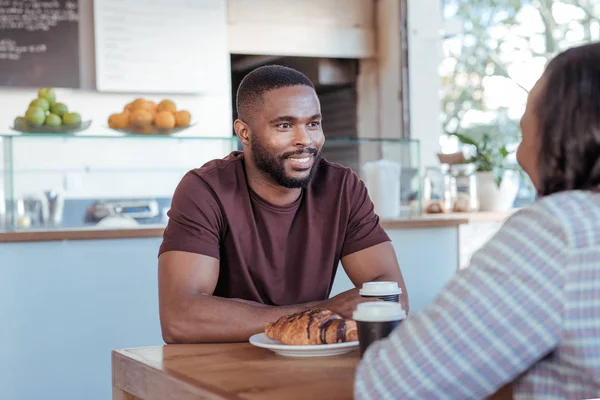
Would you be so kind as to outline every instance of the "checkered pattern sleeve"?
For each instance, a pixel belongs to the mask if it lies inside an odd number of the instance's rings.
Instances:
[[[546,207],[535,205],[517,213],[507,221],[496,235],[472,258],[471,265],[458,273],[427,308],[410,316],[386,339],[372,345],[357,368],[355,384],[356,399],[478,399],[487,397],[528,370],[533,365],[553,351],[559,342],[564,315],[565,266],[568,256],[568,239],[561,224]]]

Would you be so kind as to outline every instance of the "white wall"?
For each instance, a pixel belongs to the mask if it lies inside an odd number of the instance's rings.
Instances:
[[[231,53],[292,56],[351,58],[363,58],[375,56],[374,5],[376,0],[228,0],[229,9],[228,13],[229,47]]]
[[[64,190],[66,197],[88,198],[130,196],[170,196],[175,186],[185,171],[199,166],[210,159],[224,157],[231,149],[230,143],[219,141],[212,142],[200,141],[140,140],[135,138],[124,140],[117,139],[95,140],[58,140],[38,139],[14,140],[15,196],[48,189]],[[197,68],[206,68],[218,84],[216,91],[194,95],[152,95],[101,93],[95,91],[95,69],[92,0],[80,0],[80,54],[81,90],[56,89],[57,99],[81,114],[84,120],[93,120],[92,126],[83,135],[115,135],[107,126],[107,118],[112,113],[121,111],[124,105],[139,96],[158,101],[164,98],[173,99],[180,109],[188,109],[191,113],[193,126],[177,136],[209,136],[226,137],[231,136],[231,78],[226,34],[220,38],[223,55],[217,59],[208,60]],[[23,115],[30,101],[37,96],[37,88],[14,88],[0,87],[0,133],[15,133],[9,129],[15,116]],[[222,22],[225,30],[227,15],[223,6]],[[180,62],[186,62],[184,53]]]
[[[208,68],[214,79],[220,83],[218,91],[196,95],[176,95],[142,96],[155,100],[167,97],[192,113],[192,122],[197,124],[181,135],[226,137],[231,135],[231,85],[229,53],[345,57],[372,57],[375,53],[374,14],[374,0],[308,0],[301,2],[294,0],[223,0],[228,6],[222,20],[228,25],[228,35],[222,37],[224,58],[208,60],[197,68]],[[54,141],[39,139],[15,142],[15,163],[16,167],[15,196],[51,188],[66,190],[65,197],[169,196],[184,172],[211,159],[223,157],[232,149],[225,142],[146,140],[84,140]],[[80,0],[80,50],[81,90],[57,89],[58,99],[94,122],[86,134],[95,135],[111,135],[106,122],[110,114],[121,110],[126,103],[139,96],[138,94],[95,93],[95,69],[92,0]],[[0,87],[0,132],[7,134],[14,118],[24,113],[30,101],[36,96],[37,88],[12,88]],[[123,175],[116,175],[117,171],[129,171]],[[186,62],[184,53],[180,62]]]
[[[436,154],[440,151],[439,139],[442,132],[440,116],[441,109],[440,94],[440,80],[438,70],[441,59],[441,9],[440,0],[408,0],[409,57],[409,69],[410,123],[411,137],[421,141],[421,166],[439,165]]]

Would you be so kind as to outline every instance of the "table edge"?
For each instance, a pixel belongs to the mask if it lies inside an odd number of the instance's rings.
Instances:
[[[199,385],[187,377],[173,371],[166,371],[160,370],[149,364],[141,357],[126,350],[113,350],[111,358],[112,385],[132,395],[144,400],[163,400],[165,397],[157,391],[151,389],[166,385],[168,388],[169,397],[177,398],[179,400],[190,400],[200,398],[210,400],[240,400],[241,398],[230,394],[210,385]],[[132,382],[132,377],[138,376],[139,378],[140,373],[147,376],[143,389],[139,387],[139,382]],[[123,374],[121,370],[126,366],[127,372]]]

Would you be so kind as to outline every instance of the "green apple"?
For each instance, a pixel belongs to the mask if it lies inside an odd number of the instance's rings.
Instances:
[[[68,113],[68,109],[66,105],[62,103],[56,103],[50,106],[50,112],[57,115],[61,117],[66,113]]]
[[[45,98],[50,104],[54,104],[56,101],[56,96],[54,90],[51,88],[40,88],[38,92],[38,98]]]
[[[50,104],[48,100],[44,98],[37,98],[31,102],[29,106],[30,108],[34,107],[38,107],[40,108],[44,111],[49,111],[50,108]]]
[[[81,122],[81,116],[77,113],[71,112],[69,113],[65,113],[63,116],[63,123],[66,125],[79,125]]]
[[[37,125],[38,126],[43,124],[46,118],[46,112],[42,109],[38,107],[32,107],[27,110],[27,111],[25,115],[25,118],[27,122],[33,125]]]
[[[62,123],[61,117],[55,114],[51,113],[46,116],[45,123],[45,125],[53,127],[59,127],[63,124]]]
[[[26,119],[22,116],[18,116],[14,121],[14,128],[17,130],[21,131],[26,129],[27,127],[27,123]]]

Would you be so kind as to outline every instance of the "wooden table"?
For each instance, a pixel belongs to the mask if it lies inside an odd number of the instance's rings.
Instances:
[[[355,368],[360,359],[358,350],[342,356],[311,358],[281,357],[268,350],[257,348],[247,343],[228,344],[172,345],[113,351],[112,358],[113,380],[113,400],[218,399],[352,399]]]

